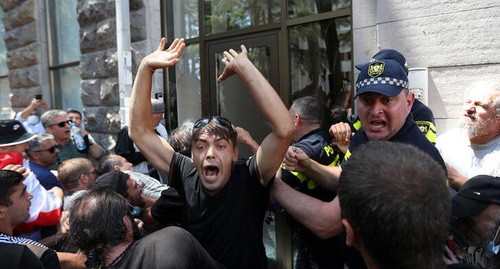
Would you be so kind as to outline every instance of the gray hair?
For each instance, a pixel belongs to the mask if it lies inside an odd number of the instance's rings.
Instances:
[[[468,88],[465,95],[466,98],[470,92],[475,91],[479,91],[477,90],[483,91],[487,94],[488,98],[488,101],[491,101],[491,105],[496,109],[496,115],[500,117],[500,83],[499,81],[491,80],[484,80],[486,81],[481,81],[474,83],[470,86]]]
[[[49,127],[52,123],[52,120],[56,117],[66,115],[68,114],[63,110],[49,110],[47,111],[41,115],[41,121],[44,128],[45,128]]]
[[[54,138],[52,134],[44,133],[35,133],[33,139],[29,141],[28,142],[30,148],[28,149],[28,153],[31,152],[35,151],[39,151],[44,150],[43,145],[43,141],[50,140],[54,140]]]

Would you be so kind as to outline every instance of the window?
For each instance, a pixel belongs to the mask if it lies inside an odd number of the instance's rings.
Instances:
[[[76,16],[77,0],[47,0],[48,12],[49,38],[49,65],[52,93],[55,103],[55,107],[63,109],[73,108],[82,111],[83,107],[81,96],[80,83],[81,79],[79,73],[80,48],[79,27]]]
[[[7,56],[7,49],[4,40],[5,29],[4,28],[3,20],[0,20],[0,119],[6,119],[13,118],[13,112],[10,106],[10,89],[8,77]],[[4,14],[3,10],[4,9],[0,8],[0,18],[3,18]]]

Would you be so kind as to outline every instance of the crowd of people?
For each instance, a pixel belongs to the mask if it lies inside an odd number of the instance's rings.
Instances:
[[[460,128],[437,136],[433,113],[409,91],[408,69],[405,57],[396,50],[386,49],[375,54],[370,62],[356,66],[359,71],[356,83],[355,99],[358,115],[352,122],[345,116],[329,122],[326,104],[312,96],[296,98],[288,109],[275,90],[248,58],[246,47],[225,51],[222,61],[225,67],[218,80],[222,82],[232,76],[238,77],[263,115],[271,131],[259,144],[247,130],[233,125],[229,119],[217,115],[185,122],[169,134],[161,122],[165,110],[161,100],[151,99],[152,79],[156,69],[175,67],[185,48],[184,39],[175,39],[167,49],[164,37],[155,51],[141,60],[132,89],[129,123],[118,134],[114,153],[106,151],[85,129],[82,113],[76,110],[49,110],[45,102],[36,98],[12,120],[0,120],[0,247],[4,261],[16,268],[269,268],[263,241],[263,223],[270,203],[276,203],[287,212],[295,253],[294,269],[421,268],[468,268],[485,269],[500,268],[500,82],[475,83],[466,94]],[[84,149],[78,149],[74,142],[75,128],[84,141]],[[248,147],[253,156],[243,159],[239,154],[239,145]]]

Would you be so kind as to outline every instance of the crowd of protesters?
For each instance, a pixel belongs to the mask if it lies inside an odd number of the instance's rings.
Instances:
[[[43,100],[35,99],[12,120],[0,120],[0,187],[0,243],[3,259],[16,268],[269,268],[263,241],[263,224],[270,203],[276,203],[288,213],[295,251],[294,268],[349,269],[366,268],[500,268],[500,82],[484,81],[471,86],[464,100],[460,128],[437,136],[433,113],[409,91],[408,69],[405,57],[396,50],[386,49],[375,54],[370,62],[358,65],[355,98],[358,117],[336,117],[335,122],[329,120],[326,105],[313,97],[296,98],[288,108],[266,79],[248,58],[246,47],[224,51],[224,69],[218,78],[221,83],[233,75],[240,79],[248,92],[271,130],[261,142],[253,140],[251,132],[233,125],[229,119],[219,116],[208,117],[186,122],[169,134],[161,122],[165,110],[161,100],[151,99],[152,77],[156,70],[175,66],[185,50],[184,39],[176,39],[167,47],[164,37],[155,51],[141,60],[132,89],[129,123],[119,133],[115,153],[107,152],[85,129],[82,113],[76,110],[50,110]],[[248,158],[240,158],[238,144],[246,145],[253,154]],[[84,146],[76,147],[76,135],[83,137]]]

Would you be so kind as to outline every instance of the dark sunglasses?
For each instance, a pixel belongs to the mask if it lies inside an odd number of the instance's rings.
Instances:
[[[35,151],[36,152],[40,152],[47,151],[52,154],[57,150],[55,149],[59,149],[60,147],[61,146],[57,144],[47,149]]]
[[[208,124],[212,121],[217,125],[221,126],[226,128],[232,132],[236,132],[232,124],[227,118],[219,116],[212,116],[214,117],[200,119],[195,122],[193,127],[195,131],[196,130],[201,128]]]
[[[69,120],[68,121],[64,121],[57,123],[49,125],[52,126],[56,125],[61,128],[65,127],[67,123],[68,125],[73,121]]]

